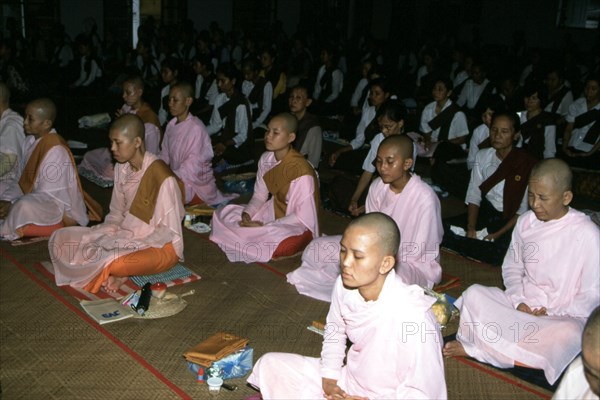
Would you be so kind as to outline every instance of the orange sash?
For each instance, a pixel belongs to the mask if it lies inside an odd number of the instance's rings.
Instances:
[[[275,216],[278,220],[286,215],[287,207],[286,198],[291,182],[296,179],[305,175],[309,175],[313,177],[315,186],[314,199],[317,210],[320,210],[319,183],[314,169],[310,163],[304,157],[304,156],[294,149],[290,149],[281,162],[264,174],[264,180],[267,187],[274,199]]]
[[[185,189],[183,183],[172,171],[164,161],[156,159],[145,171],[129,210],[129,213],[133,215],[148,224],[153,216],[160,188],[165,179],[169,177],[174,177],[178,184],[182,198],[182,202],[185,202]]]

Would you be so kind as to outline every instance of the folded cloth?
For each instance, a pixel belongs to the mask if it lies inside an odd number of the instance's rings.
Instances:
[[[203,341],[184,353],[186,360],[205,366],[210,366],[214,361],[219,360],[226,356],[244,348],[248,343],[248,339],[243,338],[224,332],[219,332],[214,334],[207,339]]]
[[[451,224],[450,230],[455,234],[459,236],[465,237],[466,236],[466,232],[463,228],[452,225]],[[482,230],[476,232],[476,238],[479,240],[484,240],[484,238],[489,235],[488,234],[487,228],[483,228]],[[492,240],[488,240],[492,242],[494,241]]]
[[[78,127],[81,128],[100,127],[109,124],[111,121],[111,116],[107,113],[100,113],[102,114],[97,114],[85,116],[81,117],[78,121]]]

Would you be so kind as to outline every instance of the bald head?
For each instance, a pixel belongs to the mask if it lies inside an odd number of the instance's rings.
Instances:
[[[407,136],[403,135],[391,135],[384,139],[380,144],[380,148],[387,147],[396,149],[398,153],[402,158],[404,160],[413,158],[413,143],[411,139]]]
[[[566,162],[559,159],[554,158],[552,159],[546,159],[539,162],[532,168],[530,175],[530,180],[547,178],[553,184],[553,189],[559,192],[566,192],[571,190],[572,178],[572,173],[570,168]]]
[[[177,89],[181,91],[182,95],[186,98],[192,98],[194,94],[194,91],[192,87],[188,82],[182,81],[177,83],[171,87],[171,91]]]
[[[139,76],[138,75],[134,75],[129,77],[124,81],[124,84],[130,84],[134,86],[135,88],[144,90],[144,83],[143,79]]]
[[[56,116],[56,107],[54,103],[51,99],[47,98],[42,98],[31,101],[28,105],[38,117],[43,120],[49,120],[53,124],[55,120]]]
[[[278,114],[272,118],[274,119],[278,119],[282,121],[284,125],[286,130],[290,133],[297,133],[298,125],[298,120],[295,116],[290,113],[286,112]]]
[[[126,137],[130,140],[134,140],[138,136],[143,142],[145,131],[143,121],[137,115],[131,114],[125,114],[120,117],[113,122],[110,128],[110,132],[116,132],[122,136]]]
[[[387,215],[380,212],[374,212],[365,214],[351,221],[347,228],[347,230],[351,227],[361,227],[376,234],[378,238],[377,244],[382,251],[384,255],[396,256],[400,243],[400,232],[394,220]]]
[[[0,81],[0,106],[5,106],[7,109],[10,102],[10,91],[8,87],[5,83]]]

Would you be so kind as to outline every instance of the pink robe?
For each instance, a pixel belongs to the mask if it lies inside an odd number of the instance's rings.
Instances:
[[[80,165],[80,167],[92,172],[104,180],[108,181],[112,181],[114,176],[114,162],[109,148],[98,148],[85,153]],[[160,134],[160,128],[152,123],[144,123],[145,133],[144,142],[146,151],[155,154],[159,154]],[[121,109],[121,114],[136,114],[137,110],[133,109],[125,103]]]
[[[532,211],[526,212],[519,218],[512,235],[512,241],[502,267],[505,291],[498,288],[475,285],[468,288],[456,302],[461,314],[459,331],[457,337],[469,355],[479,360],[501,368],[511,368],[516,361],[533,368],[543,369],[548,383],[553,384],[581,349],[581,336],[584,324],[593,309],[600,304],[600,234],[597,226],[584,214],[571,208],[561,219],[544,222],[538,220]],[[520,303],[526,303],[531,309],[545,307],[548,315],[539,317],[515,310]]]
[[[175,174],[185,183],[185,204],[190,203],[195,195],[209,205],[217,205],[236,197],[236,194],[223,194],[217,188],[212,168],[213,151],[209,135],[202,121],[190,113],[184,121],[177,123],[177,119],[173,118],[167,125],[160,154],[160,158],[167,163]]]
[[[49,243],[50,256],[54,267],[56,284],[83,287],[104,268],[117,258],[148,247],[161,248],[170,241],[178,257],[183,260],[182,220],[185,213],[182,203],[181,194],[176,180],[172,177],[165,179],[160,188],[153,216],[148,224],[129,213],[129,209],[135,196],[144,172],[157,157],[146,151],[140,171],[133,171],[129,163],[116,164],[114,186],[110,206],[110,212],[106,217],[104,223],[89,228],[77,227],[64,228],[57,231],[51,236]]]
[[[423,294],[423,289],[415,285],[407,285],[393,272],[387,276],[379,298],[375,301],[365,301],[356,288],[352,290],[344,288],[340,277],[336,281],[325,329],[325,335],[320,359],[285,353],[268,353],[259,359],[248,379],[249,383],[259,388],[264,399],[323,399],[322,378],[335,379],[340,388],[350,395],[366,397],[372,399],[447,399],[443,360],[441,352],[442,340],[439,327],[430,308],[436,300]],[[352,344],[346,355],[347,338]]]
[[[76,177],[76,171],[68,150],[62,146],[55,146],[48,151],[39,166],[36,180],[30,193],[24,195],[21,190],[18,181],[29,159],[40,140],[29,134],[23,144],[23,157],[19,165],[19,170],[14,180],[2,183],[8,186],[3,192],[2,200],[15,201],[6,219],[0,221],[0,236],[9,240],[18,239],[16,229],[29,224],[44,226],[54,225],[61,222],[65,214],[74,220],[80,225],[85,226],[89,223],[86,207]],[[52,130],[50,134],[56,134],[56,130]]]
[[[439,263],[439,247],[443,234],[443,228],[441,222],[441,210],[439,200],[431,188],[421,180],[419,176],[413,174],[403,191],[397,194],[391,191],[388,185],[378,178],[371,184],[366,202],[366,213],[377,211],[385,213],[395,220],[401,233],[401,242],[397,257],[396,272],[407,284],[416,284],[430,288],[441,280],[441,267]],[[301,267],[287,274],[287,281],[295,286],[299,293],[324,301],[330,301],[333,285],[339,273],[339,246],[341,235],[323,236],[312,241],[303,253]]]
[[[256,261],[263,262],[269,261],[278,245],[285,239],[292,236],[300,235],[309,229],[316,238],[319,234],[317,207],[314,200],[315,184],[313,176],[305,175],[292,181],[286,197],[287,209],[284,218],[275,219],[274,199],[268,199],[269,193],[263,176],[280,162],[276,160],[273,152],[266,152],[260,157],[253,197],[247,205],[229,205],[216,211],[213,216],[210,239],[221,247],[230,261],[235,262],[239,261],[249,263]],[[239,227],[242,212],[248,213],[253,220],[264,222],[262,227]]]

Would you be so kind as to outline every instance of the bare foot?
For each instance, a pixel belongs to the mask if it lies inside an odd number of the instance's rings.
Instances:
[[[448,358],[449,357],[468,357],[468,355],[465,351],[463,345],[459,342],[455,340],[449,342],[444,345],[442,352],[444,357]]]
[[[110,275],[107,280],[102,283],[102,285],[103,289],[107,292],[114,292],[118,291],[120,287],[128,278],[129,277],[118,277]]]

